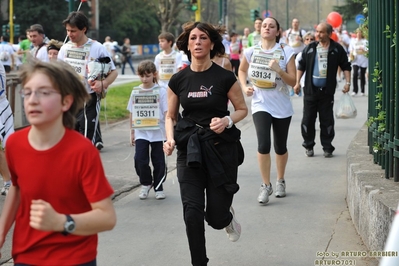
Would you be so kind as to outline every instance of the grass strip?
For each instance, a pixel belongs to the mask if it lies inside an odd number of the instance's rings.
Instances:
[[[129,100],[132,89],[140,84],[140,82],[133,82],[113,87],[108,90],[106,98],[101,101],[100,122],[103,123],[107,122],[108,123],[112,123],[120,121],[129,118],[129,112],[126,108]]]

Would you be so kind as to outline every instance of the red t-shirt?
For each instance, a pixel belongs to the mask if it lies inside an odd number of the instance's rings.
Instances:
[[[33,229],[29,224],[31,200],[36,199],[41,199],[50,203],[57,212],[65,214],[78,214],[92,210],[90,204],[100,201],[112,195],[113,190],[106,178],[99,154],[91,142],[78,132],[68,129],[60,142],[50,149],[43,151],[38,151],[32,148],[28,141],[28,134],[30,126],[11,135],[7,142],[6,156],[11,174],[13,185],[20,188],[20,204],[16,215],[13,239],[12,254],[15,263],[22,263],[36,265],[73,265],[85,263],[94,260],[97,254],[97,234],[89,236],[78,236],[72,234],[65,236],[59,232],[46,232]]]

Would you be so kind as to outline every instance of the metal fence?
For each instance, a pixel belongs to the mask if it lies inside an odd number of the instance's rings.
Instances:
[[[23,103],[22,99],[19,93],[21,86],[18,74],[16,73],[10,73],[12,74],[7,74],[6,83],[6,92],[8,100],[14,116],[14,126],[16,130],[20,129],[29,125],[25,115]]]
[[[385,171],[385,178],[393,178],[395,182],[399,182],[399,95],[398,91],[399,87],[398,81],[399,73],[398,59],[399,53],[399,33],[397,33],[399,26],[399,0],[368,0],[368,10],[369,18],[368,22],[369,42],[369,101],[368,120],[369,132],[368,139],[369,151],[374,157],[374,162],[380,165]]]

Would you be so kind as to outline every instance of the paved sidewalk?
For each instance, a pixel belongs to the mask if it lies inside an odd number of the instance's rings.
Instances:
[[[218,231],[206,226],[207,246],[210,265],[221,265],[238,266],[247,265],[258,266],[315,265],[315,261],[321,259],[332,260],[334,254],[344,251],[365,251],[366,248],[353,226],[346,204],[346,152],[349,145],[366,120],[367,110],[367,97],[354,97],[358,112],[357,119],[336,120],[336,136],[333,144],[337,147],[333,158],[324,158],[318,135],[314,158],[309,158],[304,155],[304,150],[301,145],[300,121],[302,117],[302,97],[292,97],[295,112],[291,124],[288,143],[289,157],[286,174],[287,186],[287,197],[280,200],[271,195],[269,204],[262,206],[257,203],[258,188],[261,182],[256,157],[257,144],[255,131],[250,113],[238,126],[242,132],[242,141],[246,155],[244,163],[239,170],[239,178],[240,190],[235,197],[234,204],[238,220],[242,226],[242,237],[237,243],[229,243],[224,230]],[[175,154],[168,158],[168,177],[164,185],[167,198],[162,201],[155,200],[153,190],[147,200],[139,200],[137,187],[139,183],[133,167],[134,147],[129,146],[129,124],[127,120],[111,125],[106,125],[102,128],[105,148],[100,152],[107,176],[116,192],[114,202],[118,219],[117,226],[111,231],[99,234],[98,266],[118,265],[123,266],[159,266],[163,265],[182,266],[190,265],[190,260],[182,213],[179,191],[175,168]],[[340,259],[363,266],[375,266],[378,262],[371,258],[359,256]],[[272,168],[272,178],[276,175],[274,162]],[[336,100],[343,94],[337,90]],[[6,257],[7,249],[3,249],[3,253]]]
[[[318,136],[314,158],[307,158],[301,145],[300,121],[302,116],[302,98],[292,97],[295,113],[291,125],[288,144],[289,158],[286,174],[287,186],[287,198],[277,199],[272,195],[268,205],[264,206],[259,205],[256,200],[261,182],[256,157],[257,143],[251,115],[238,125],[242,132],[242,142],[246,153],[245,162],[240,168],[239,183],[241,187],[234,200],[237,217],[242,226],[242,237],[237,243],[230,243],[223,230],[219,231],[206,227],[208,257],[211,259],[209,265],[251,265],[255,266],[272,265],[313,265],[320,260],[334,260],[336,255],[341,262],[373,266],[377,265],[377,261],[366,256],[340,257],[341,251],[366,251],[366,248],[353,226],[346,204],[346,154],[349,144],[366,121],[367,107],[367,97],[355,97],[354,101],[358,109],[358,117],[354,119],[336,119],[335,157],[328,159],[323,157],[323,153]],[[152,266],[170,265],[177,266],[190,264],[188,247],[182,215],[182,208],[179,195],[179,188],[175,172],[171,171],[164,186],[167,197],[163,202],[155,200],[153,190],[147,200],[139,200],[138,191],[133,189],[115,202],[118,218],[118,224],[114,230],[100,234],[98,265],[129,265]],[[115,182],[118,176],[128,182],[134,188],[134,174],[132,160],[134,153],[122,138],[110,143],[101,153],[108,176],[113,184],[126,186],[126,182]],[[127,136],[128,125],[122,123],[107,130],[106,136]],[[174,169],[175,159],[171,156],[168,160],[169,170]],[[337,101],[342,93],[338,91],[335,96]],[[272,174],[275,178],[275,167],[273,163]]]

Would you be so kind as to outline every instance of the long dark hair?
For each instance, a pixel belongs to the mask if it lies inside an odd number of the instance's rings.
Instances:
[[[189,36],[192,30],[196,28],[203,32],[207,34],[211,41],[214,45],[212,50],[210,52],[210,57],[211,59],[215,57],[215,55],[220,56],[225,55],[225,48],[222,42],[223,39],[221,35],[221,31],[223,31],[223,27],[216,27],[211,24],[203,22],[187,22],[182,26],[183,30],[177,39],[176,44],[177,48],[185,53],[188,57],[188,58],[191,63],[191,53],[188,49]]]

